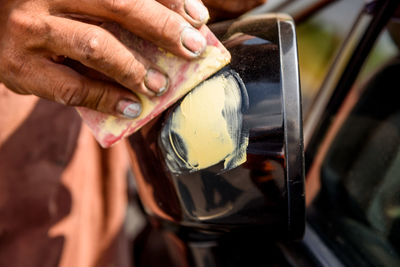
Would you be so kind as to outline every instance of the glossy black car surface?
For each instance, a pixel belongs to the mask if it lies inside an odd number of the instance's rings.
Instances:
[[[344,38],[337,42],[338,49],[333,49],[330,58],[325,63],[323,73],[312,94],[308,95],[307,86],[303,85],[303,94],[306,191],[307,216],[304,238],[300,241],[275,241],[284,239],[283,229],[263,220],[265,232],[255,227],[253,231],[230,231],[229,222],[235,223],[235,216],[228,221],[218,221],[224,234],[219,238],[207,239],[203,232],[193,232],[190,224],[188,228],[168,223],[164,224],[150,216],[149,223],[135,240],[134,259],[137,266],[400,266],[400,104],[400,60],[397,56],[400,32],[396,11],[400,10],[398,1],[390,0],[372,1],[359,1],[354,17],[345,29]],[[259,10],[259,12],[287,12],[295,19],[298,29],[311,22],[322,13],[341,5],[346,6],[345,0],[339,1],[303,1],[282,1],[268,10]],[[370,67],[381,41],[390,35],[393,53],[388,56],[382,56],[381,62]],[[318,47],[313,55],[306,57],[302,54],[302,37],[298,30],[300,66],[300,78],[306,77],[304,61],[317,58]],[[247,222],[257,221],[257,214]]]

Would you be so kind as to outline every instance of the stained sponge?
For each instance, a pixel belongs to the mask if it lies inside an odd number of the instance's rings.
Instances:
[[[138,118],[132,119],[119,118],[82,107],[77,108],[84,122],[89,126],[95,137],[102,147],[109,147],[125,137],[135,132],[178,100],[187,93],[197,86],[201,82],[206,79],[229,63],[231,58],[229,53],[226,49],[206,26],[202,26],[199,30],[206,39],[207,46],[204,52],[198,59],[191,61],[178,57],[160,48],[149,42],[139,38],[115,24],[105,24],[102,26],[111,32],[124,44],[130,49],[134,49],[167,73],[170,84],[167,92],[161,96],[151,99],[146,96],[141,94],[137,94],[142,103],[142,113]]]

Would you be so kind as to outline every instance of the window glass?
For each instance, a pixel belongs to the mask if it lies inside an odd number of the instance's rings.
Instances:
[[[310,103],[317,93],[332,62],[341,45],[352,26],[365,2],[362,0],[342,1],[331,4],[307,20],[296,27],[298,43],[299,63],[300,74],[303,102],[303,106],[304,114],[306,114]]]
[[[325,241],[346,264],[354,266],[400,266],[400,107],[399,103],[400,95],[399,85],[400,65],[399,48],[391,35],[400,33],[400,23],[393,22],[380,36],[368,57],[356,81],[352,91],[344,102],[327,135],[333,136],[326,144],[327,149],[318,153],[324,153],[323,160],[318,170],[320,187],[319,192],[309,208],[309,221]]]

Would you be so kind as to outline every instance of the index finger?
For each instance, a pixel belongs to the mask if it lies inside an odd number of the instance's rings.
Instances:
[[[190,25],[182,16],[166,7],[160,3],[153,0],[90,0],[74,1],[60,0],[65,12],[78,13],[100,17],[117,22],[122,26],[133,33],[179,56],[187,58],[194,58],[201,54],[206,46],[206,41],[199,31]]]
[[[183,17],[195,27],[200,27],[201,25],[206,24],[210,17],[209,13],[207,9],[200,0],[156,0],[161,3],[165,6],[181,15]]]

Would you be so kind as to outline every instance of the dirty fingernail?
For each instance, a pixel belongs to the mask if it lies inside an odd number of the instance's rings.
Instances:
[[[116,108],[117,112],[124,116],[124,117],[132,119],[138,117],[140,114],[142,110],[141,104],[140,103],[131,101],[132,100],[126,100],[124,99],[119,101]]]
[[[204,37],[200,34],[200,32],[195,29],[191,27],[185,27],[182,32],[181,35],[181,41],[184,47],[190,51],[195,57],[200,55],[204,50],[206,46],[206,41]]]
[[[197,0],[186,0],[184,6],[185,11],[191,18],[200,23],[205,23],[208,21],[209,17],[209,13],[207,9],[202,3]]]
[[[158,96],[162,95],[167,89],[168,87],[169,82],[168,81],[168,77],[164,74],[157,70],[150,68],[148,70],[146,74],[144,83],[147,88],[152,91]]]

